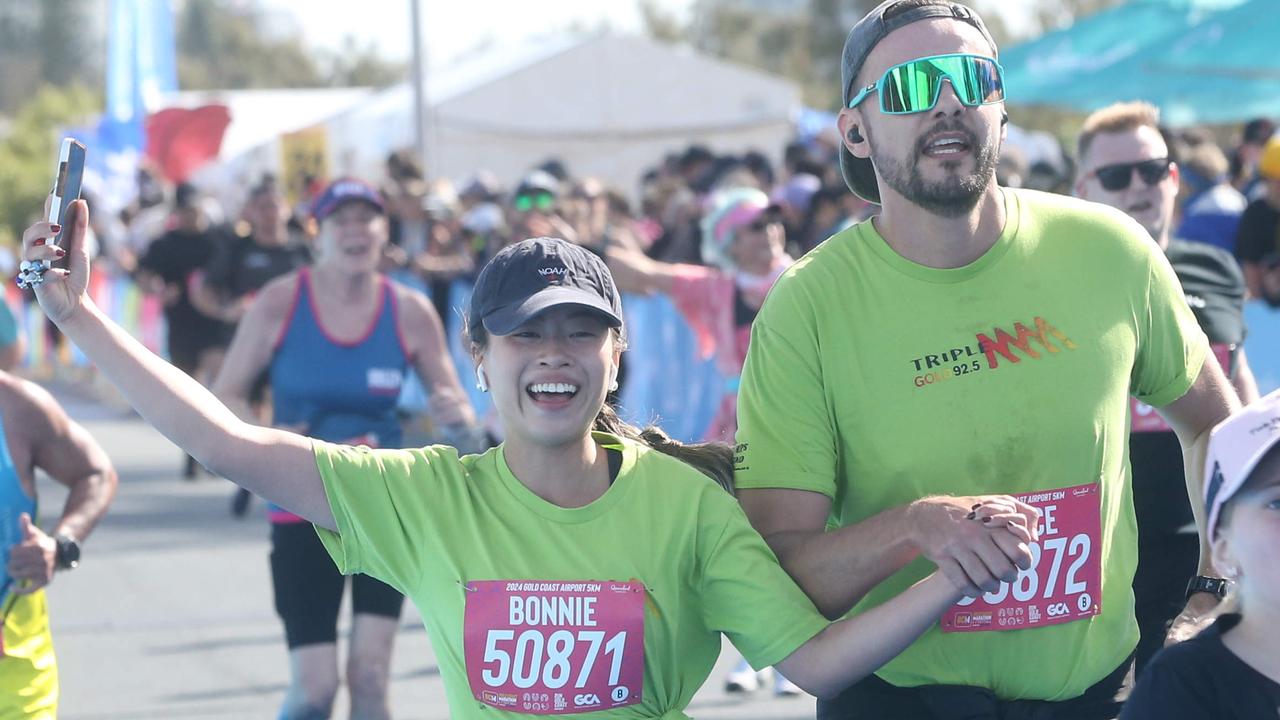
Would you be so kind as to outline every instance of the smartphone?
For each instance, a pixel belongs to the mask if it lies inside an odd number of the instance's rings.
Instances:
[[[52,196],[47,221],[63,226],[53,241],[61,247],[63,238],[67,231],[65,219],[68,206],[80,196],[85,165],[86,147],[74,138],[64,138],[62,142],[52,190]]]

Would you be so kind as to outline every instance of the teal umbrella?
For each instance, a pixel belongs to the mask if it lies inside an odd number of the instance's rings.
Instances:
[[[1005,72],[1007,96],[1011,104],[1048,104],[1078,107],[1079,100],[1073,102],[1064,98],[1080,95],[1086,98],[1096,92],[1106,93],[1111,74],[1109,70],[1136,57],[1142,56],[1158,42],[1193,27],[1211,13],[1237,5],[1243,0],[1132,0],[1127,3],[1083,18],[1067,28],[1052,32],[1002,52],[1000,60]]]
[[[1227,77],[1249,80],[1280,80],[1280,53],[1277,44],[1280,40],[1280,4],[1272,0],[1249,0],[1242,4],[1209,15],[1177,38],[1171,38],[1164,53],[1148,52],[1142,61],[1149,70],[1184,72],[1190,81],[1199,76],[1212,78]]]
[[[1261,116],[1280,116],[1280,56],[1274,48],[1280,33],[1280,15],[1275,0],[1248,0],[1204,15],[1189,27],[1168,30],[1123,59],[1077,77],[1076,81],[1061,87],[1055,97],[1043,101],[1089,111],[1116,101],[1142,99],[1161,107],[1163,121],[1172,125],[1235,122]]]

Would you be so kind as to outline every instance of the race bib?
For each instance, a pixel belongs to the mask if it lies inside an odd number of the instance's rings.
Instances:
[[[1042,515],[1038,542],[1030,544],[1032,564],[1011,583],[1002,583],[998,589],[976,598],[965,598],[948,610],[941,620],[942,632],[967,632],[1034,628],[1074,621],[1101,613],[1100,510],[1100,487],[1095,483],[1015,496],[1019,500],[1040,509]]]
[[[1131,423],[1131,433],[1171,432],[1172,429],[1157,412],[1154,408],[1139,401],[1135,398],[1130,397]],[[1232,346],[1227,344],[1217,343],[1211,345],[1212,352],[1225,373],[1230,377]]]
[[[640,703],[644,673],[644,615],[645,589],[640,582],[495,580],[468,582],[464,619],[464,654],[469,684],[475,698],[483,704],[514,712],[541,715],[594,712]]]

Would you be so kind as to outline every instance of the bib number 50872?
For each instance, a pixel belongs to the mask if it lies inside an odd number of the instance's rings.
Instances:
[[[1100,485],[1092,484],[1018,495],[1018,499],[1041,510],[1040,541],[1029,545],[1033,561],[1028,569],[1020,571],[1016,579],[976,598],[965,597],[944,614],[941,623],[943,632],[967,632],[1034,628],[1082,619],[1101,612],[1100,503]]]
[[[606,640],[606,633],[601,631],[578,631],[558,630],[545,637],[542,631],[534,629],[524,630],[517,638],[513,629],[493,629],[488,632],[483,657],[484,667],[480,677],[489,687],[502,687],[510,681],[516,688],[525,689],[538,685],[553,690],[564,688],[571,680],[575,689],[585,688],[598,661],[609,663],[608,686],[618,685],[624,658],[627,635],[626,631],[617,632]],[[580,642],[586,645],[586,653],[576,671],[571,660]]]
[[[988,604],[997,605],[1009,597],[1022,602],[1030,601],[1038,595],[1042,599],[1049,599],[1057,595],[1059,579],[1063,581],[1061,592],[1066,595],[1078,595],[1088,590],[1088,585],[1081,577],[1081,572],[1090,558],[1092,543],[1088,534],[1081,533],[1068,538],[1054,538],[1045,540],[1043,551],[1039,543],[1030,543],[1032,562],[1030,568],[1019,572],[1018,577],[1011,583],[1003,582],[996,591],[986,593],[980,597]],[[966,597],[956,604],[963,606],[972,605],[977,599]],[[1046,553],[1052,556],[1046,568],[1039,567]],[[1062,570],[1067,560],[1072,561],[1063,575]],[[1045,578],[1041,589],[1041,572],[1045,572]]]

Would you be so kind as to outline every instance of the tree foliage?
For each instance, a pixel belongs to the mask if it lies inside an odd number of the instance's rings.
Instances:
[[[101,109],[102,99],[84,86],[77,84],[63,88],[47,85],[40,89],[13,119],[0,145],[0,242],[11,243],[21,237],[22,230],[34,220],[52,184],[52,173],[59,141],[58,129],[83,122]]]
[[[93,0],[44,0],[38,3],[27,0],[0,0],[0,71],[4,72],[0,85],[0,115],[10,114],[35,94],[42,85],[50,82],[60,85],[76,82],[90,84],[101,72],[102,35],[93,31]]]
[[[259,6],[216,0],[187,0],[177,21],[179,87],[191,90],[212,89],[306,88],[361,85],[384,86],[405,78],[408,70],[403,64],[385,61],[372,45],[359,46],[349,37],[338,51],[317,51],[308,47],[299,35],[272,37],[262,30],[270,24],[264,12]]]
[[[107,0],[0,0],[0,168],[0,242],[12,242],[31,221],[48,191],[60,128],[90,122],[104,107],[100,89],[105,85]],[[290,88],[341,86],[385,86],[407,77],[405,65],[386,61],[372,44],[362,46],[350,39],[337,51],[317,51],[307,47],[300,37],[271,32],[270,19],[256,4],[235,0],[188,0],[175,3],[179,85],[184,90],[217,89]]]
[[[684,23],[660,9],[654,0],[639,0],[642,19],[650,36],[667,42],[686,42],[701,52],[792,79],[801,89],[803,101],[813,108],[837,110],[840,100],[840,60],[846,34],[856,21],[879,4],[879,0],[793,0],[789,3],[763,3],[751,0],[694,0],[690,21]],[[1037,0],[1028,17],[1030,25],[1013,30],[996,10],[1000,0],[956,0],[979,11],[998,45],[1004,47],[1070,23],[1073,19],[1114,5],[1124,0]]]

